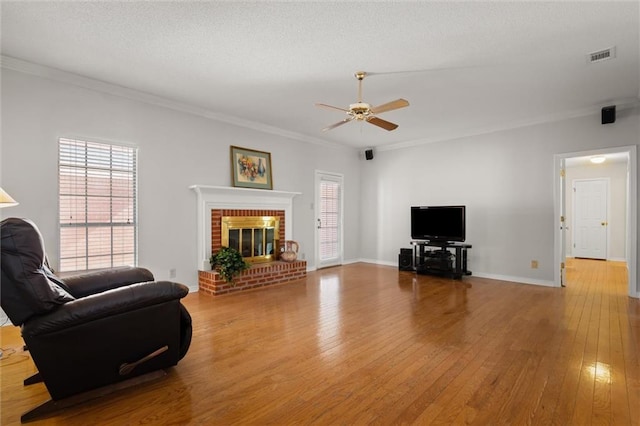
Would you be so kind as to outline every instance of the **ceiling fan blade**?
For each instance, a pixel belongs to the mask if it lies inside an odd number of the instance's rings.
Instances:
[[[331,130],[344,124],[348,122],[353,120],[353,117],[348,117],[341,121],[334,124],[328,126],[322,129],[322,131],[326,131]]]
[[[377,117],[371,117],[366,120],[366,121],[377,126],[389,131],[395,130],[398,126],[398,125],[385,120],[381,119]]]
[[[398,99],[372,108],[371,107],[371,112],[374,114],[380,113],[397,109],[409,106],[409,102],[404,99]]]
[[[342,108],[329,105],[321,103],[316,103],[315,106],[328,109],[333,109],[345,112],[349,112],[349,110],[347,109]]]

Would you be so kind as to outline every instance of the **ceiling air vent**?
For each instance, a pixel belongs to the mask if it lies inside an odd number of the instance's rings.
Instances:
[[[615,58],[615,47],[611,47],[606,49],[591,53],[587,55],[588,61],[590,63],[594,63],[603,61]]]

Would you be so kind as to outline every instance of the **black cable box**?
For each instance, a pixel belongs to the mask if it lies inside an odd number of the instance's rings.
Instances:
[[[433,250],[427,252],[425,257],[430,258],[445,259],[449,259],[453,257],[453,253],[447,250]]]
[[[426,258],[423,264],[421,265],[422,269],[429,270],[449,271],[453,270],[453,263],[452,259],[436,258]]]

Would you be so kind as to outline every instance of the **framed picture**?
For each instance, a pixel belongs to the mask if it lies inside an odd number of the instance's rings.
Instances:
[[[232,183],[234,187],[240,187],[262,189],[273,189],[272,182],[271,159],[270,153],[243,148],[235,146],[231,146],[231,161]]]

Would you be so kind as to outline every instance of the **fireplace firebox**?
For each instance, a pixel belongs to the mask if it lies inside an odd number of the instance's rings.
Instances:
[[[279,251],[280,219],[275,216],[222,216],[221,245],[234,248],[240,252],[244,259],[252,263],[261,262],[268,262],[276,259]]]

